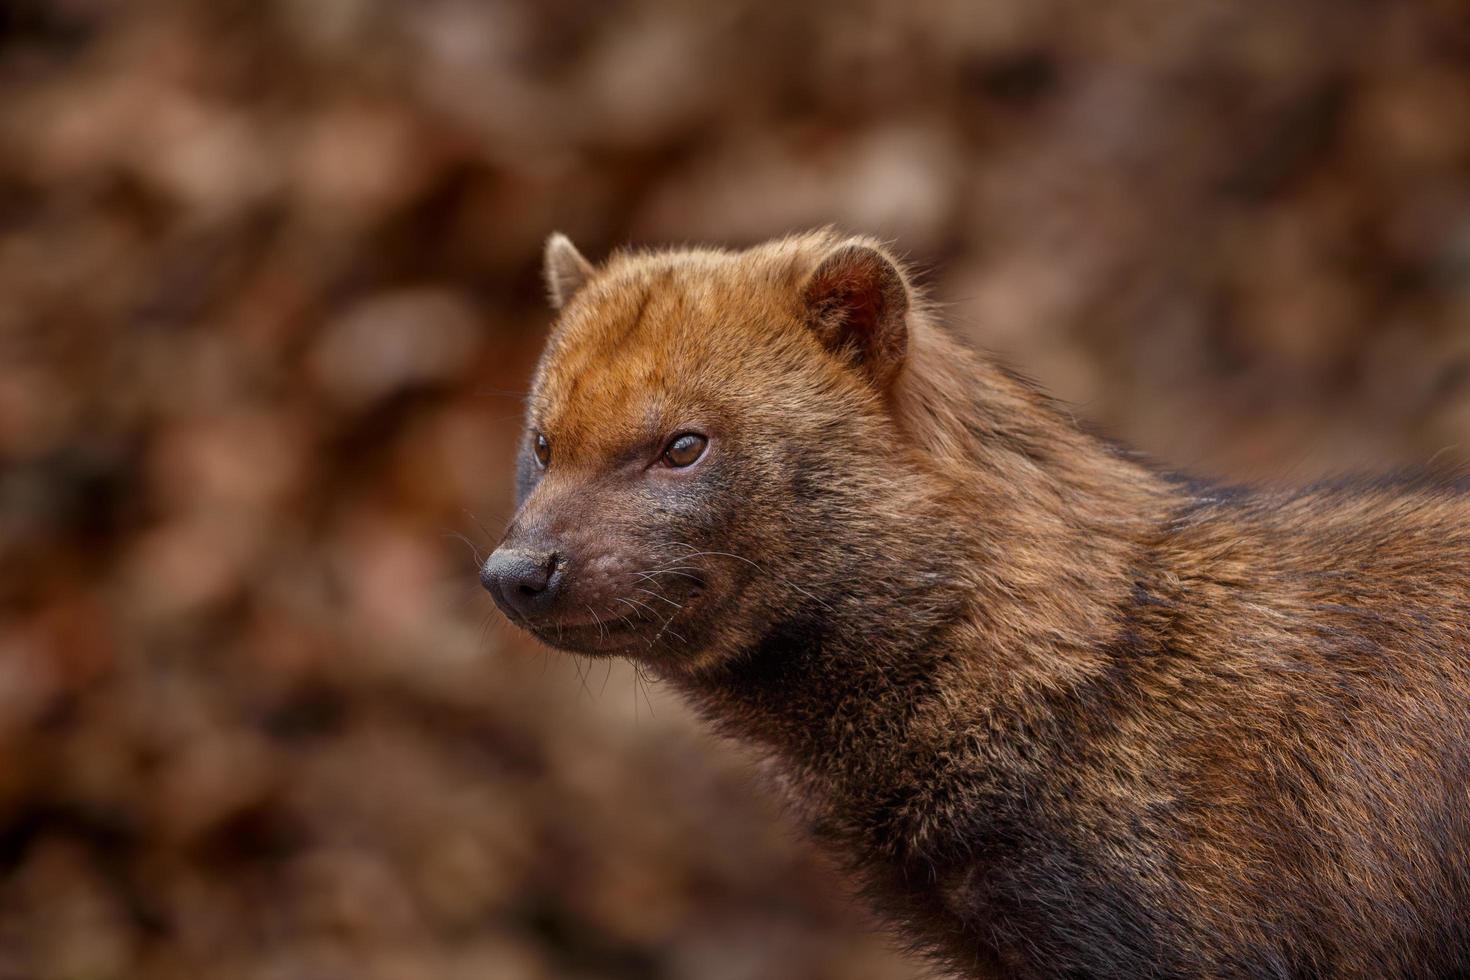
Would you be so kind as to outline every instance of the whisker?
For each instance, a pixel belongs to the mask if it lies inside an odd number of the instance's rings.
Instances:
[[[593,617],[599,630],[599,637],[606,640],[607,634],[605,628],[597,614],[590,605],[583,605]]]
[[[477,641],[477,648],[482,655],[484,654],[490,633],[489,632],[495,620],[496,611],[492,609],[485,616],[480,627],[479,634]]]
[[[473,521],[483,534],[488,541],[495,541],[494,536],[488,530],[482,521],[472,512],[467,508],[462,508],[462,512]]]
[[[634,624],[643,622],[643,618],[639,612],[638,605],[652,612],[651,607],[633,600],[616,597],[615,601],[621,602],[633,609],[635,619],[630,621],[623,617],[630,627],[630,631],[643,640],[651,649],[654,640],[649,638]]]
[[[702,557],[724,557],[743,562],[750,566],[762,574],[767,575],[817,603],[830,611],[832,607],[823,600],[792,582],[767,570],[753,560],[732,553],[713,551],[695,551],[682,557],[681,560],[690,560]]]
[[[672,630],[670,627],[679,610],[675,610],[675,612],[670,614],[664,621],[655,635],[655,640],[661,638],[665,632],[670,634],[677,638],[687,646],[689,642],[685,638],[676,631]]]
[[[627,605],[634,610],[634,615],[636,618],[639,614],[638,608],[634,604],[632,600],[619,597],[614,600],[623,603]]]
[[[679,603],[651,590],[640,588],[635,590],[644,593],[671,605],[677,610],[684,607]]]
[[[580,682],[583,693],[585,693],[589,700],[593,700],[590,688],[587,683],[585,672],[581,663],[581,657],[573,657],[572,662]]]
[[[697,570],[690,566],[686,568],[656,569],[646,572],[642,572],[634,573],[646,581],[652,579],[654,575],[667,574],[678,575],[696,583],[702,585],[703,581],[696,576],[688,573],[688,570]]]
[[[628,598],[627,601],[632,602],[652,615],[656,618],[657,614],[653,608],[643,601],[631,598]]]
[[[640,681],[645,684],[650,684],[647,677],[644,674],[641,666],[635,664],[635,685]],[[645,688],[643,694],[648,707],[651,718],[656,718],[656,713],[653,706],[651,698]]]
[[[467,536],[459,532],[445,529],[445,538],[453,538],[462,542],[469,548],[477,569],[483,562],[477,547]]]

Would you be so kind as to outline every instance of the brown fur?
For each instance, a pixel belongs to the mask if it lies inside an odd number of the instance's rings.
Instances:
[[[588,274],[559,247],[564,310],[536,376],[528,427],[549,437],[550,467],[522,458],[521,504],[505,546],[543,540],[568,562],[555,612],[523,623],[549,642],[588,654],[631,654],[679,686],[719,728],[768,749],[813,832],[842,856],[909,938],[969,975],[1020,977],[1470,977],[1470,499],[1432,484],[1326,487],[1285,494],[1226,493],[1165,476],[1088,434],[1033,387],[941,333],[894,258],[875,243],[816,233],[736,253],[710,250],[618,255]],[[688,471],[650,466],[669,435],[686,429],[709,434],[707,456]]]

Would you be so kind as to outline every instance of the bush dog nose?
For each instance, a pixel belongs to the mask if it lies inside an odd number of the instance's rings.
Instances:
[[[552,604],[562,579],[559,555],[554,552],[502,547],[496,550],[485,562],[479,575],[482,583],[506,614],[532,618]]]

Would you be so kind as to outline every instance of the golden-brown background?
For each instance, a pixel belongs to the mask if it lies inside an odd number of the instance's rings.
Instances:
[[[825,222],[890,237],[919,263],[958,330],[1051,386],[1088,418],[1170,463],[1224,477],[1289,479],[1470,458],[1470,16],[1459,1],[1128,2],[668,3],[651,0],[7,0],[0,4],[0,978],[637,978],[711,980],[915,977],[781,818],[738,751],[708,738],[665,691],[531,648],[502,624],[474,582],[474,559],[506,519],[519,399],[548,322],[536,269],[541,240],[561,227],[595,258],[617,243],[744,242]]]

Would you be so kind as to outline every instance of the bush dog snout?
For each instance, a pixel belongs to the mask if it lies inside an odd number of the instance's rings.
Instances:
[[[482,583],[507,615],[527,618],[550,608],[554,603],[562,575],[560,556],[553,552],[506,546],[502,544],[485,562],[481,570]]]
[[[505,611],[547,643],[584,655],[628,655],[681,690],[715,726],[768,752],[799,815],[913,941],[968,977],[1470,977],[1470,500],[1457,488],[1422,480],[1345,483],[1288,492],[1223,491],[1167,473],[1085,431],[1035,386],[949,338],[893,253],[875,241],[818,231],[740,251],[693,249],[619,254],[594,267],[561,235],[547,242],[546,279],[558,318],[535,376],[518,465],[518,512],[481,577]]]

